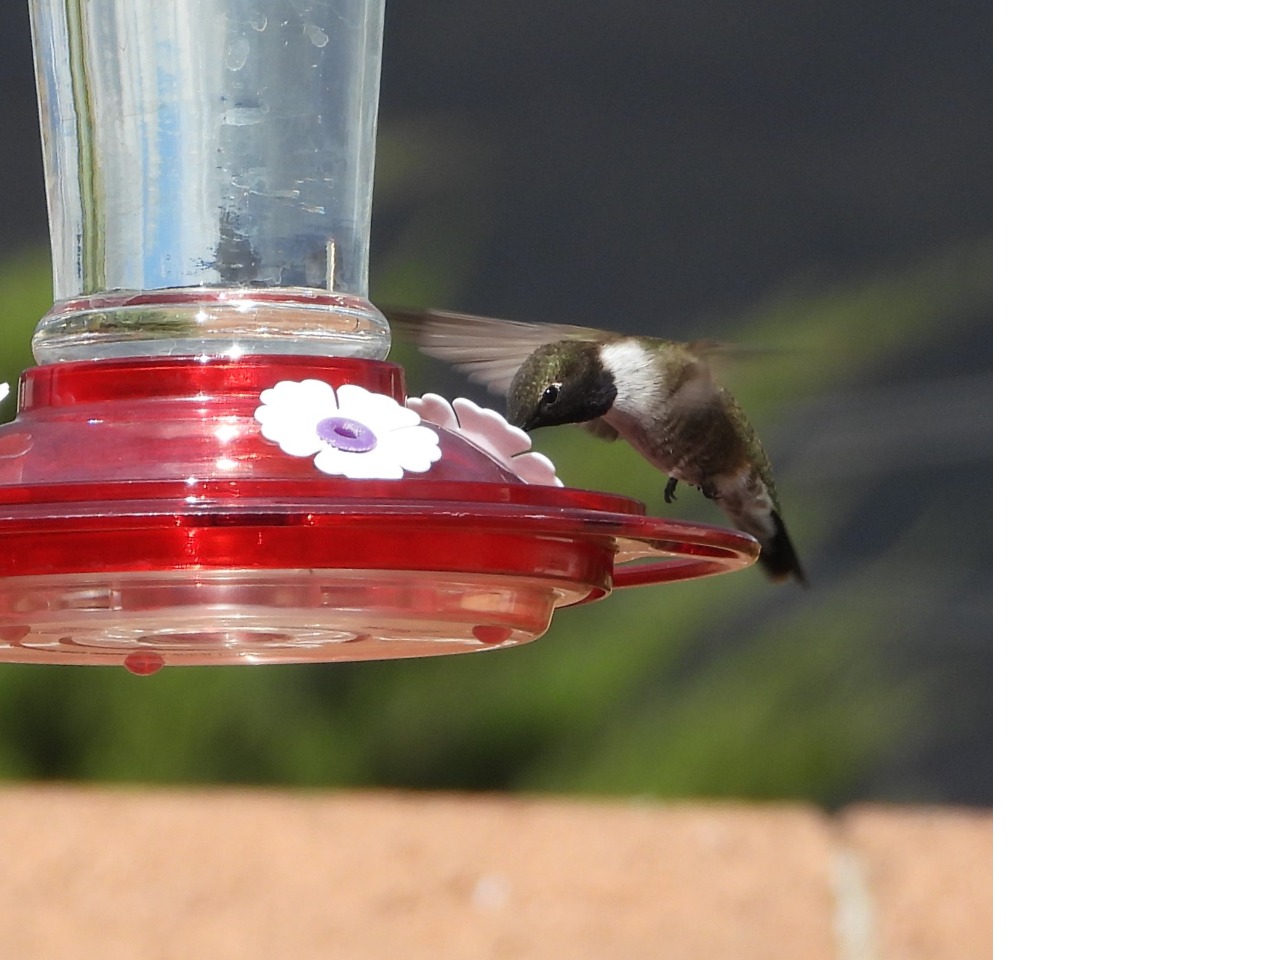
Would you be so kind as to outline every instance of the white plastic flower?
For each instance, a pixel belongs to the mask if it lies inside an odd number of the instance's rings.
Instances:
[[[407,406],[421,415],[424,421],[459,434],[491,456],[527,483],[562,486],[551,460],[542,454],[531,451],[531,440],[528,433],[510,424],[496,411],[481,407],[466,398],[457,398],[451,403],[441,396],[428,393],[419,398],[408,398]]]
[[[262,405],[254,412],[264,438],[279,445],[287,455],[314,458],[315,466],[323,473],[357,479],[401,479],[405,471],[425,472],[442,456],[437,432],[421,424],[420,417],[388,396],[372,393],[359,386],[346,384],[334,389],[323,381],[310,379],[299,382],[283,381],[261,393]]]

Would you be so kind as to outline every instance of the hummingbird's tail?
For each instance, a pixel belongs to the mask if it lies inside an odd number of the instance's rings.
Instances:
[[[808,583],[796,552],[778,510],[773,510],[771,516],[775,529],[774,536],[761,540],[762,546],[759,560],[770,580],[779,583],[793,576],[802,587],[807,587]]]

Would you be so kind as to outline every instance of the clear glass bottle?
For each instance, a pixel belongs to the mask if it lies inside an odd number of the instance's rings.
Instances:
[[[32,344],[37,363],[142,356],[297,354],[382,359],[390,346],[388,323],[367,299],[369,230],[384,0],[31,0],[53,257],[54,305],[39,324]]]

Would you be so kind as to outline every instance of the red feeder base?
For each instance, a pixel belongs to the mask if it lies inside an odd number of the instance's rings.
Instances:
[[[170,664],[330,661],[422,656],[490,649],[531,641],[546,632],[555,608],[601,599],[615,587],[655,584],[737,570],[754,562],[759,546],[749,536],[721,527],[647,517],[640,502],[607,494],[526,483],[458,433],[436,427],[442,456],[427,472],[395,480],[350,479],[321,474],[308,457],[290,456],[264,437],[254,416],[263,391],[283,381],[321,380],[333,387],[351,383],[404,403],[401,368],[376,361],[298,357],[249,357],[237,359],[154,358],[66,363],[29,369],[20,382],[18,419],[0,427],[0,661],[123,665],[142,675]]]

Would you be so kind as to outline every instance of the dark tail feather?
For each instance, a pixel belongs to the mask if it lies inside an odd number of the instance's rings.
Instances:
[[[759,560],[770,580],[781,582],[793,576],[802,587],[808,587],[808,583],[793,545],[780,515],[775,509],[771,515],[777,531],[769,541],[763,542]]]

